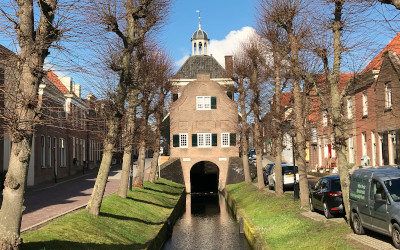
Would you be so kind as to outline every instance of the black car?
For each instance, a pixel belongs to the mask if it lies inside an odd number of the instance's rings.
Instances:
[[[340,182],[340,179],[338,175],[331,175],[333,176],[328,176],[320,178],[313,188],[311,186],[310,193],[310,210],[313,211],[318,210],[323,211],[326,218],[331,218],[335,215],[344,214],[344,210],[342,194]]]

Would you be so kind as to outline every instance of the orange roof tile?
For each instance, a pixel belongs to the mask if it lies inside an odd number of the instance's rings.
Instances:
[[[57,89],[61,91],[61,93],[65,94],[69,92],[68,90],[62,83],[56,74],[52,71],[48,71],[47,74],[47,78],[55,85]]]
[[[388,51],[392,51],[398,53],[399,55],[400,51],[400,31],[391,41],[391,42],[386,45],[385,48],[380,51],[370,62],[365,68],[362,72],[365,72],[373,70],[379,70],[381,66],[383,59],[382,57],[384,53]]]

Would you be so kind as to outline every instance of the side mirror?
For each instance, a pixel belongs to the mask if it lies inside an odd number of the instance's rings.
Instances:
[[[375,194],[374,197],[375,202],[379,202],[382,203],[383,201],[383,203],[387,201],[382,198],[382,194],[378,193],[379,194]]]

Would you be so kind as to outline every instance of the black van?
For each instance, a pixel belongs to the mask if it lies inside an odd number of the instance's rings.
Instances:
[[[350,218],[353,231],[357,234],[364,234],[364,228],[366,228],[392,237],[394,246],[400,249],[400,169],[392,167],[381,167],[377,168],[373,168],[359,169],[354,171],[350,178],[350,206],[351,214]]]

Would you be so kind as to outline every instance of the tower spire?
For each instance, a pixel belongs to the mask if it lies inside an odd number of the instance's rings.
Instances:
[[[201,30],[201,14],[200,10],[195,11],[198,13],[198,29]]]

